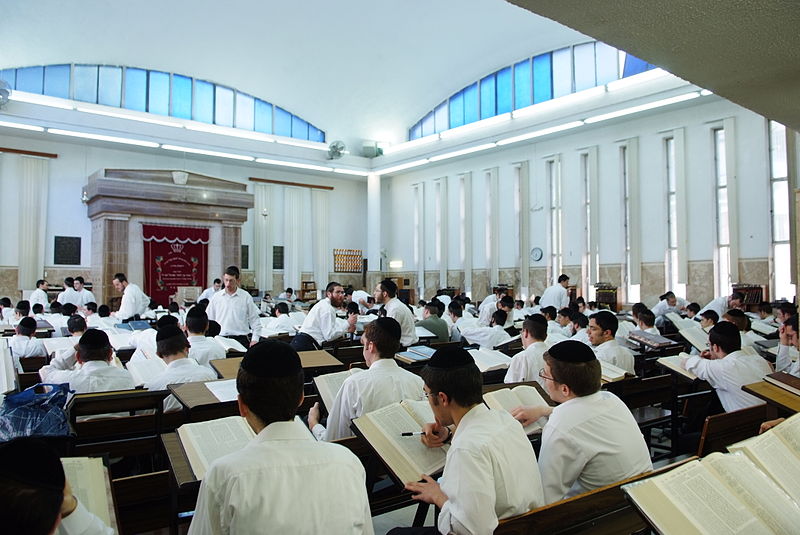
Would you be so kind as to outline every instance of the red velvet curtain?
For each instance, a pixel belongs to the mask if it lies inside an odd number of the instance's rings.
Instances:
[[[207,279],[207,249],[210,231],[206,228],[196,228],[153,225],[143,225],[143,236],[145,271],[145,292],[158,303],[166,307],[169,303],[169,296],[174,294],[178,286],[205,286]]]

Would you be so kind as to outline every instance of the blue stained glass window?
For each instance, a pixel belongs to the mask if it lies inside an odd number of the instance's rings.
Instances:
[[[525,60],[514,65],[514,109],[522,108],[532,104],[532,88],[531,65],[530,60]]]
[[[265,133],[270,134],[272,133],[272,120],[273,108],[271,104],[256,98],[255,107],[254,130]]]
[[[477,121],[479,117],[478,83],[477,82],[463,89],[464,99],[464,124],[468,124]]]
[[[434,116],[433,112],[429,112],[422,120],[422,137],[434,134],[435,133]]]
[[[210,82],[199,80],[194,80],[193,113],[193,120],[204,122],[210,124],[214,122],[214,85]]]
[[[70,73],[70,65],[52,65],[45,67],[44,74],[44,94],[56,97],[69,99]]]
[[[274,110],[274,134],[287,137],[291,137],[292,116],[289,112],[275,105]]]
[[[147,95],[147,73],[144,69],[126,68],[125,73],[125,108],[141,111],[146,111]]]
[[[17,69],[16,84],[16,90],[32,93],[42,94],[43,90],[43,67],[28,67]]]
[[[644,72],[652,68],[647,62],[636,57],[630,54],[626,54],[624,65],[623,73],[622,77],[627,77]]]
[[[434,124],[436,133],[440,132],[449,128],[449,124],[448,109],[447,100],[435,108],[434,113]]]
[[[323,142],[325,141],[325,137],[323,132],[321,130],[310,124],[309,125],[309,136],[308,138],[310,141]]]
[[[16,88],[16,69],[5,69],[0,71],[0,79],[4,80],[10,85],[12,89]]]
[[[596,86],[595,57],[595,42],[578,45],[573,48],[575,90],[576,92],[591,88]]]
[[[455,128],[464,124],[464,96],[463,91],[460,91],[452,96],[449,101],[449,116],[450,128]]]
[[[412,140],[417,139],[421,137],[421,121],[417,123],[410,129],[410,137],[409,135],[410,140]]]
[[[552,57],[553,93],[553,98],[557,98],[572,93],[572,77],[573,73],[572,64],[572,55],[570,47],[553,51]]]
[[[98,103],[109,106],[117,107],[121,107],[122,87],[122,67],[100,66],[98,76]]]
[[[596,61],[597,85],[603,85],[618,79],[619,77],[619,68],[618,53],[617,49],[601,42],[596,42]]]
[[[492,74],[480,80],[480,118],[483,119],[496,115],[496,74]]]
[[[73,74],[74,98],[81,101],[95,103],[97,102],[98,76],[98,65],[75,65]]]
[[[189,77],[173,74],[172,79],[172,111],[171,115],[179,118],[192,119],[192,79]]]
[[[236,94],[236,111],[235,124],[236,128],[240,128],[250,130],[254,130],[254,97],[238,92]]]
[[[232,89],[220,86],[215,86],[215,98],[214,121],[215,124],[224,126],[233,127],[234,93]]]
[[[533,102],[537,103],[549,100],[553,98],[552,83],[552,53],[546,53],[533,58]]]
[[[291,137],[306,140],[308,139],[308,123],[300,118],[296,116],[292,115]]]
[[[511,67],[507,67],[497,72],[496,76],[497,114],[501,114],[509,112],[512,110],[512,72]]]
[[[148,90],[148,112],[163,115],[169,115],[170,93],[170,74],[157,71],[149,71]]]

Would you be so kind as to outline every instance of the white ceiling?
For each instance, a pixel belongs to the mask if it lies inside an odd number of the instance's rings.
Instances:
[[[92,63],[136,66],[184,74],[231,86],[284,107],[326,131],[328,140],[343,138],[350,145],[364,139],[397,142],[406,140],[407,128],[446,97],[481,76],[531,54],[586,40],[581,34],[501,0],[417,0],[324,2],[320,0],[286,2],[243,0],[222,3],[209,0],[141,0],[134,2],[39,0],[5,0],[0,21],[0,68],[63,63]]]

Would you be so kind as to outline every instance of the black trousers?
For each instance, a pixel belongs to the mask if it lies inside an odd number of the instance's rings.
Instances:
[[[298,332],[293,338],[291,342],[291,346],[298,352],[303,351],[309,351],[321,349],[320,348],[315,339],[306,333]]]
[[[237,341],[241,344],[246,348],[248,348],[250,344],[250,341],[247,335],[224,335],[224,337],[232,339]]]

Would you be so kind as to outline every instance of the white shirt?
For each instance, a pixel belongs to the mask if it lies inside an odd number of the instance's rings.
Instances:
[[[800,377],[800,359],[792,363],[790,352],[790,346],[784,345],[780,345],[777,354],[775,366],[776,371],[783,372],[793,375],[796,377]]]
[[[363,290],[355,290],[352,295],[351,300],[355,303],[359,305],[359,314],[364,315],[370,310],[370,306],[368,300],[371,295]],[[360,302],[363,301],[363,304]]]
[[[508,412],[488,409],[484,404],[478,404],[466,413],[460,421],[447,454],[445,468],[440,480],[441,490],[449,497],[441,509],[438,521],[438,528],[441,533],[472,534],[491,534],[498,525],[498,520],[523,513],[542,505],[544,498],[535,453],[520,424]]]
[[[79,296],[78,292],[71,287],[67,287],[63,291],[59,293],[57,297],[57,301],[63,305],[69,303],[79,306]]]
[[[480,313],[483,309],[487,307],[492,308],[492,304],[496,310],[496,303],[498,300],[495,294],[491,294],[481,301],[480,306],[477,308]]]
[[[438,300],[445,305],[445,311],[446,311],[452,299],[449,295],[443,295],[436,296],[437,300]]]
[[[522,351],[513,356],[507,372],[504,379],[504,383],[512,383],[535,380],[544,386],[544,379],[539,377],[539,371],[544,368],[544,361],[543,354],[547,351],[548,347],[544,342],[539,341],[534,342]]]
[[[579,341],[587,345],[591,346],[588,336],[588,332],[586,328],[581,328],[570,338],[573,340]]]
[[[395,297],[388,300],[384,305],[388,317],[397,320],[401,328],[401,337],[400,342],[402,346],[408,347],[417,343],[419,339],[416,334],[414,316],[407,306],[397,298]]]
[[[30,294],[29,301],[32,309],[35,304],[42,304],[45,310],[48,310],[49,304],[47,293],[41,288],[37,288]]]
[[[477,326],[477,320],[472,316],[468,315],[464,315],[457,320],[453,325],[453,327],[451,330],[451,341],[462,341],[461,329],[468,328],[472,326]]]
[[[563,308],[568,307],[569,303],[569,298],[567,290],[559,283],[557,283],[544,290],[540,300],[539,304],[542,309],[548,306],[552,306],[556,308],[556,311],[561,310]]]
[[[235,293],[231,294],[224,290],[216,293],[211,300],[206,310],[209,320],[217,321],[221,327],[220,334],[224,336],[231,335],[246,335],[252,333],[252,340],[258,341],[260,337],[261,325],[258,309],[254,303],[250,294],[238,287]]]
[[[190,347],[188,356],[193,359],[202,366],[210,368],[210,360],[226,359],[226,351],[214,339],[201,335],[187,336]]]
[[[20,358],[40,356],[46,356],[47,352],[41,340],[36,338],[17,334],[14,334],[9,341],[9,346],[12,355],[16,358]]]
[[[79,393],[134,389],[135,385],[130,373],[126,370],[116,367],[105,361],[88,361],[75,370],[60,370],[54,369],[50,366],[45,366],[38,371],[43,382],[58,383],[69,383],[71,389]]]
[[[77,363],[77,352],[74,346],[66,349],[57,350],[49,364],[55,369],[62,370],[70,370],[74,369]],[[72,342],[77,345],[83,333],[78,333],[71,336]]]
[[[336,321],[336,309],[330,304],[330,298],[326,297],[318,302],[310,309],[303,322],[300,331],[312,337],[319,344],[342,337],[346,331],[339,326]]]
[[[496,307],[496,300],[494,306],[481,306],[479,311],[478,324],[489,327],[494,312],[498,310],[497,305]]]
[[[564,331],[561,325],[557,322],[553,320],[547,320],[547,332],[548,334],[552,333],[556,333],[564,335]]]
[[[373,527],[366,490],[364,469],[357,457],[343,446],[317,441],[301,423],[289,421],[271,423],[243,448],[213,462],[201,485],[194,516],[188,531],[190,535],[283,533],[300,534],[373,534]]]
[[[14,308],[12,307],[4,307],[0,309],[0,317],[3,323],[11,324],[15,317]]]
[[[208,381],[218,379],[217,374],[207,367],[202,366],[192,359],[188,358],[180,358],[169,363],[164,371],[154,378],[144,384],[144,388],[148,390],[167,390],[167,385],[192,382]],[[180,402],[172,395],[164,399],[163,406],[164,411],[168,412],[181,410],[182,406]]]
[[[137,285],[129,282],[125,288],[124,288],[119,310],[115,314],[120,320],[130,318],[137,314],[142,315],[147,311],[149,304],[149,299]]]
[[[157,343],[156,339],[158,330],[153,329],[146,329],[146,330],[135,332],[129,341],[135,349],[130,359],[135,362],[154,358],[158,358],[157,353]]]
[[[57,535],[114,535],[115,531],[111,528],[105,525],[101,519],[86,509],[82,502],[79,499],[76,509],[69,515],[62,519],[56,531]]]
[[[210,302],[211,298],[220,290],[215,290],[213,285],[210,287],[205,289],[200,295],[197,300],[198,302],[204,299],[208,299]]]
[[[496,325],[492,327],[488,327],[480,325],[473,325],[473,326],[461,328],[461,336],[466,339],[469,344],[478,344],[479,346],[492,349],[510,339],[511,337],[505,330],[503,326]]]
[[[277,299],[281,300],[285,300],[290,302],[294,302],[296,298],[296,296],[293,292],[293,294],[287,294],[286,292],[282,292],[278,297]]]
[[[601,344],[593,347],[595,353],[597,358],[623,369],[627,372],[635,375],[635,360],[632,352],[625,347],[619,345],[616,339],[612,339]]]
[[[571,399],[555,407],[543,429],[539,465],[546,503],[551,503],[631,477],[652,469],[649,451],[636,422],[627,406],[612,393],[603,390],[590,395]]]
[[[330,409],[326,428],[319,424],[313,428],[314,435],[320,440],[331,441],[352,436],[350,425],[352,419],[406,399],[423,400],[423,380],[417,375],[399,367],[393,358],[377,359],[366,371],[356,373],[347,378],[340,389]]]
[[[666,299],[662,300],[658,303],[651,309],[653,313],[656,317],[666,314],[670,312],[680,313],[681,308],[685,308],[689,303],[684,299],[676,297],[676,304],[674,307],[669,305]]]
[[[74,291],[77,295],[76,302],[77,300],[76,306],[81,307],[85,307],[86,304],[92,302],[97,303],[94,294],[90,291],[84,288],[80,291]]]
[[[769,363],[760,356],[740,350],[730,353],[723,358],[714,360],[704,359],[699,356],[690,356],[684,363],[685,369],[693,372],[699,378],[707,381],[716,391],[722,405],[726,412],[762,404],[763,401],[745,392],[740,388],[744,385],[762,381],[765,375],[772,373]]]
[[[728,302],[729,296],[722,296],[717,298],[716,298],[710,302],[704,307],[699,311],[698,316],[707,310],[711,310],[716,311],[720,319],[729,308]]]
[[[297,332],[296,326],[296,322],[287,314],[282,314],[274,318],[270,325],[270,330],[281,333],[284,332],[293,335]]]

